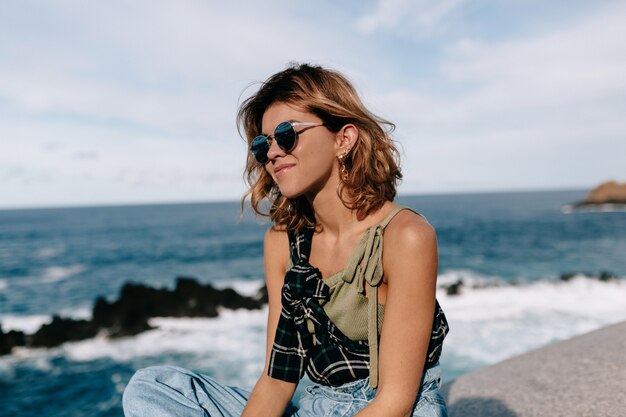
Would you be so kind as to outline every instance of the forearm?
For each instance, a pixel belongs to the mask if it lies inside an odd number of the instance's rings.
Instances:
[[[378,417],[382,416],[389,417],[410,417],[412,409],[412,404],[407,407],[403,407],[397,403],[387,402],[378,398],[376,398],[354,416],[356,417]]]
[[[411,415],[419,392],[419,384],[415,385],[408,382],[401,382],[401,378],[395,378],[389,381],[386,374],[382,374],[376,394],[373,400],[355,416],[362,417],[382,416],[389,417],[407,417]]]
[[[241,417],[278,417],[283,416],[285,410],[295,391],[296,384],[282,381],[263,375],[257,382]]]

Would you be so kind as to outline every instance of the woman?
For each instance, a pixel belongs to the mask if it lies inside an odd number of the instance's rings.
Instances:
[[[440,386],[439,356],[448,325],[435,297],[437,269],[437,247],[435,231],[422,215],[393,203],[401,175],[397,161],[398,153],[388,133],[395,126],[367,111],[352,85],[339,73],[311,65],[294,65],[272,76],[240,108],[238,118],[250,148],[246,169],[251,205],[257,214],[269,215],[273,223],[264,237],[265,273],[269,299],[265,369],[251,393],[221,384],[209,377],[174,367],[154,367],[138,371],[123,394],[126,415],[294,416],[447,416],[445,404],[438,390]],[[305,372],[313,382],[297,405],[290,403],[297,384]],[[269,213],[263,213],[261,206],[266,198],[270,204]]]

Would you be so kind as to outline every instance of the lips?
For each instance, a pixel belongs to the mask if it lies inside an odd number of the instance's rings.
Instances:
[[[294,164],[282,164],[284,165],[280,165],[275,168],[274,172],[276,176],[280,175],[284,172],[290,168],[294,166]]]

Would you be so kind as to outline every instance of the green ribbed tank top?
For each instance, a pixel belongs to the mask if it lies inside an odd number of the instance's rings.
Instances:
[[[324,283],[330,287],[329,301],[321,304],[329,319],[351,340],[368,340],[370,352],[370,385],[375,388],[378,380],[378,339],[382,326],[384,314],[384,304],[378,304],[378,287],[382,284],[383,274],[382,258],[383,248],[383,231],[399,211],[407,209],[426,219],[423,215],[408,207],[400,206],[392,211],[383,222],[368,228],[352,253],[344,269],[324,279]],[[313,323],[307,319],[308,330],[314,334]],[[292,269],[293,263],[289,257],[286,270]],[[365,295],[365,285],[368,285],[368,296]]]

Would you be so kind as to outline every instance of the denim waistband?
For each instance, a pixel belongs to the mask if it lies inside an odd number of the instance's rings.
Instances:
[[[310,394],[321,394],[336,401],[351,401],[359,399],[369,401],[373,399],[376,393],[376,389],[371,388],[369,384],[369,377],[346,383],[339,386],[330,386],[315,384],[308,386],[305,390]],[[438,383],[441,376],[441,369],[439,363],[437,362],[423,373],[421,385],[423,387],[435,381]]]

